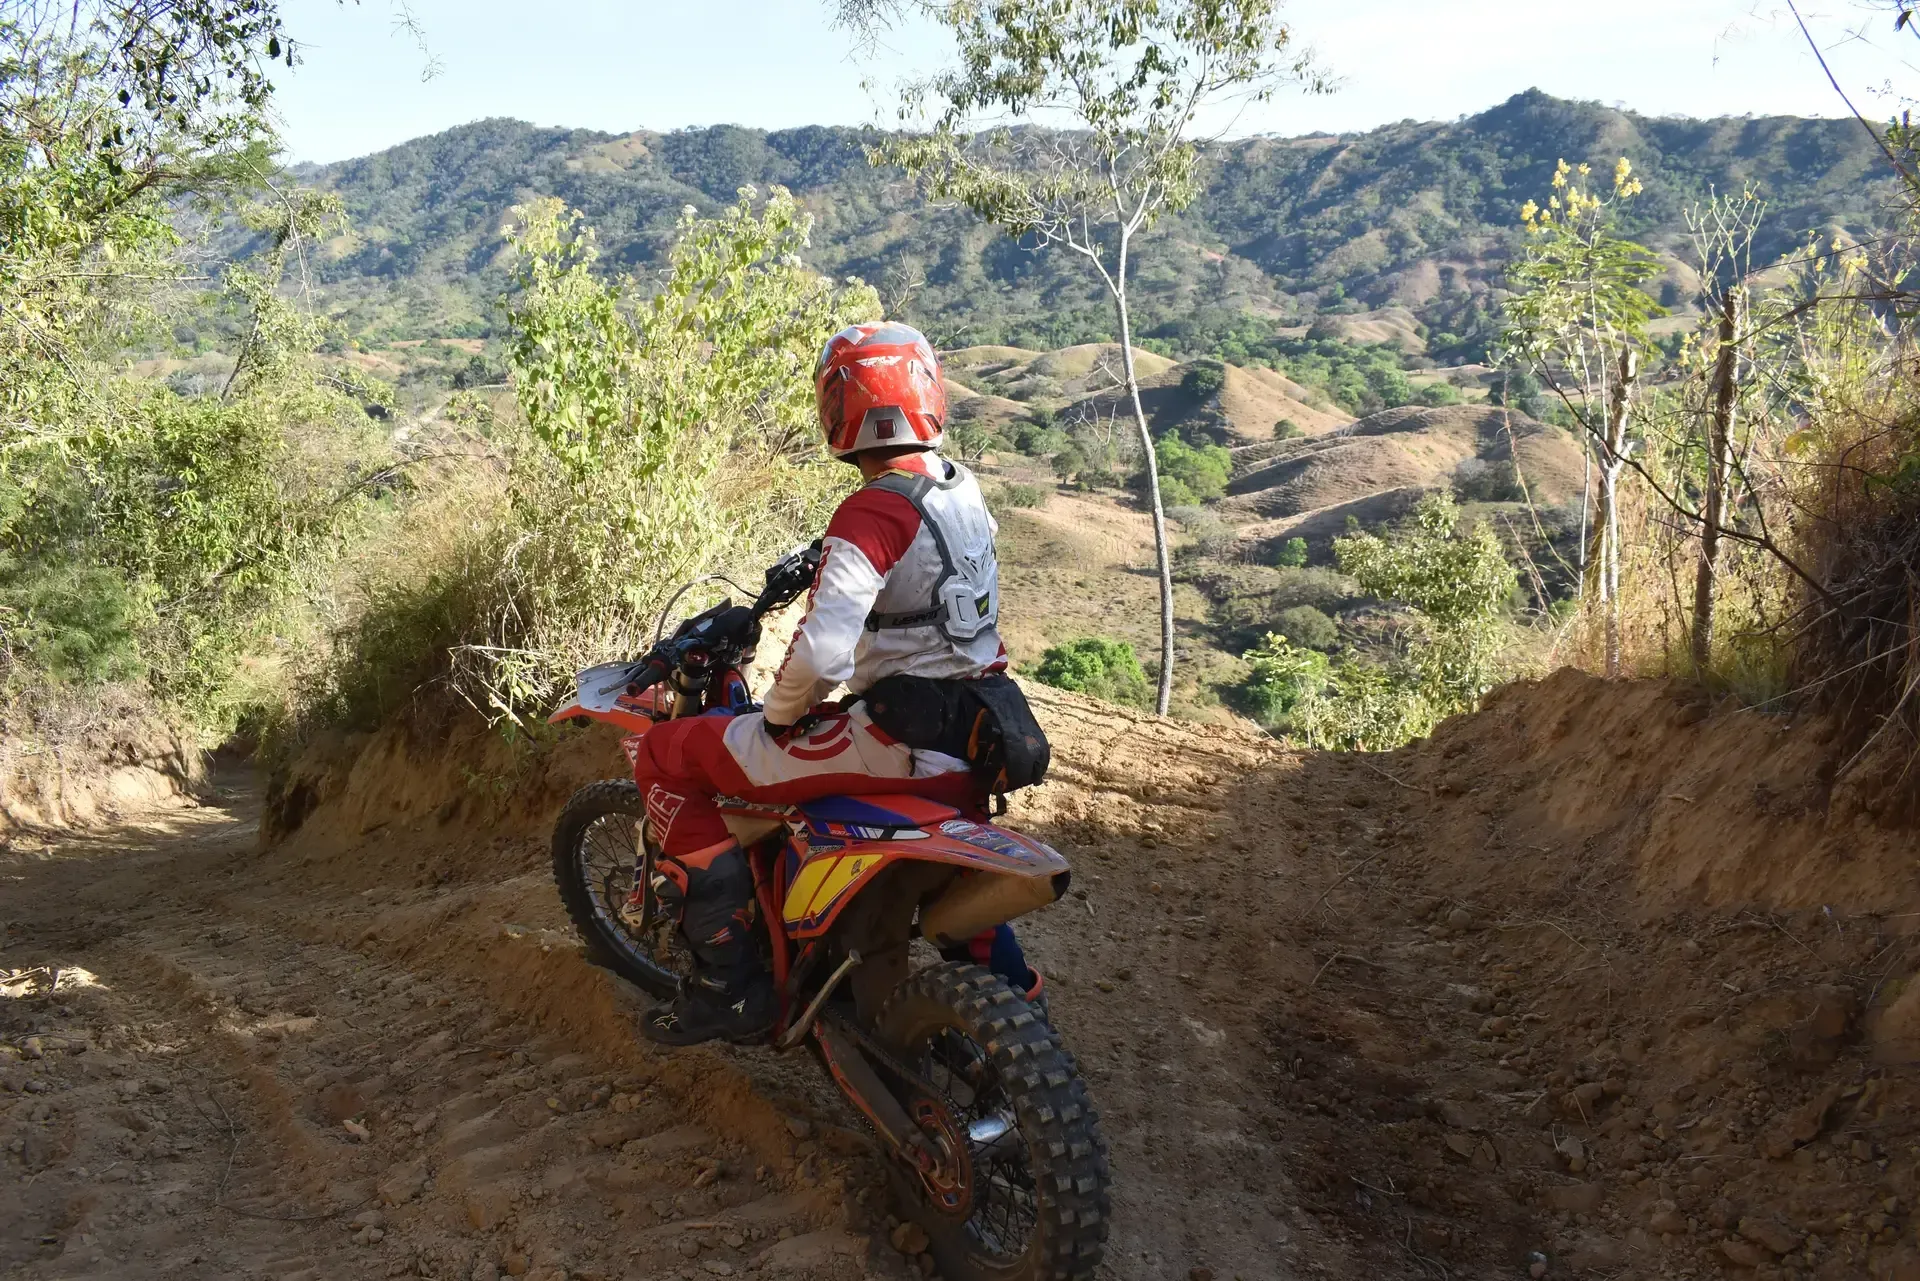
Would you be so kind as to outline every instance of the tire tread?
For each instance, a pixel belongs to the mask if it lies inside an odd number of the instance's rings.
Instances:
[[[1015,1272],[973,1270],[979,1275],[1031,1281],[1091,1281],[1103,1260],[1110,1219],[1108,1150],[1082,1078],[1055,1030],[998,976],[976,964],[941,963],[915,971],[891,996],[876,1022],[883,1036],[901,1031],[911,1007],[925,1001],[943,1006],[973,1026],[966,1031],[987,1052],[1006,1088],[1035,1167],[1033,1173],[1040,1202],[1025,1268]],[[954,1275],[948,1260],[942,1259],[943,1273]]]
[[[644,817],[644,803],[637,785],[632,779],[612,779],[592,783],[576,791],[563,808],[555,824],[552,846],[553,877],[567,914],[586,945],[590,959],[661,999],[673,997],[678,979],[665,967],[647,964],[611,945],[604,935],[604,925],[595,914],[592,899],[594,891],[583,881],[574,850],[583,832],[594,820],[613,814]]]

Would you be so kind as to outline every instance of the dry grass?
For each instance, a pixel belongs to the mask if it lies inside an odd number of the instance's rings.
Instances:
[[[1804,566],[1813,582],[1793,585],[1801,636],[1792,658],[1795,683],[1818,692],[1818,702],[1837,711],[1861,744],[1859,753],[1878,743],[1894,748],[1904,760],[1909,788],[1920,783],[1910,765],[1920,754],[1920,408],[1912,400],[1910,379],[1920,355],[1906,349],[1897,364],[1904,377],[1854,407],[1853,430],[1828,437],[1825,450],[1808,470],[1802,499]]]

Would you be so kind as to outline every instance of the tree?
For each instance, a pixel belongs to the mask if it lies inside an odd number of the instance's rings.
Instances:
[[[1167,712],[1173,669],[1172,585],[1167,534],[1154,446],[1139,395],[1128,288],[1135,239],[1165,213],[1182,210],[1196,197],[1199,150],[1189,135],[1200,113],[1230,102],[1266,98],[1287,82],[1322,87],[1306,58],[1297,53],[1274,0],[953,0],[929,6],[958,42],[958,63],[946,72],[904,87],[903,122],[938,104],[931,133],[899,137],[868,151],[872,163],[898,165],[926,181],[933,197],[954,199],[1034,247],[1062,246],[1083,257],[1099,276],[1115,308],[1124,386],[1139,436],[1156,541],[1161,594],[1161,659],[1155,708]],[[1017,119],[1047,116],[1068,122],[1061,133],[1005,126],[982,132],[978,123],[995,113]],[[853,21],[889,6],[852,0],[841,11]]]
[[[1604,620],[1606,672],[1617,676],[1621,663],[1619,479],[1629,460],[1628,419],[1647,341],[1646,324],[1662,310],[1639,286],[1659,274],[1660,263],[1650,250],[1615,234],[1617,210],[1642,190],[1624,156],[1616,163],[1611,194],[1601,197],[1581,185],[1591,171],[1584,163],[1576,171],[1559,161],[1545,208],[1530,199],[1520,212],[1530,240],[1526,252],[1509,272],[1514,295],[1508,302],[1507,354],[1537,374],[1583,432],[1589,457],[1598,457],[1600,509],[1589,533],[1586,494],[1583,490],[1581,569],[1597,590]],[[1587,556],[1588,542],[1597,541],[1598,556]]]
[[[863,283],[822,278],[802,264],[812,219],[785,188],[773,187],[764,199],[748,186],[714,219],[684,212],[665,272],[652,282],[602,276],[592,229],[554,197],[519,206],[507,236],[516,255],[506,357],[526,436],[512,450],[507,533],[514,548],[499,615],[485,634],[459,637],[463,667],[455,688],[493,719],[527,727],[527,714],[595,656],[642,649],[673,585],[709,571],[738,573],[825,520],[826,508],[846,491],[848,469],[821,462],[810,372],[821,345],[840,327],[878,315],[878,297]]]
[[[1711,400],[1705,432],[1705,480],[1701,493],[1700,532],[1690,644],[1695,673],[1704,674],[1711,660],[1715,618],[1715,590],[1719,567],[1721,536],[1732,507],[1730,491],[1734,480],[1736,421],[1738,417],[1742,345],[1749,339],[1744,329],[1753,240],[1765,207],[1749,190],[1738,199],[1718,196],[1688,213],[1699,262],[1704,313],[1712,318],[1716,346],[1709,384]]]

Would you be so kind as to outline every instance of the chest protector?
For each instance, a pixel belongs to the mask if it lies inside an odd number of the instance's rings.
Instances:
[[[927,605],[898,612],[869,614],[865,624],[868,631],[935,627],[950,641],[963,644],[997,624],[999,598],[993,524],[976,481],[964,468],[948,463],[953,475],[944,481],[919,473],[891,471],[870,482],[870,486],[898,494],[913,505],[938,554],[941,568]]]

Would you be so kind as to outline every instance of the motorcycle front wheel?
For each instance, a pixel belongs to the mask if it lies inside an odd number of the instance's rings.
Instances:
[[[1102,1259],[1109,1226],[1109,1174],[1105,1143],[1076,1065],[1047,1021],[1003,980],[980,966],[948,963],[917,970],[896,990],[878,1018],[878,1035],[938,1096],[901,1099],[944,1160],[936,1175],[895,1170],[896,1191],[906,1217],[924,1229],[938,1272],[949,1281],[1088,1281]]]
[[[653,856],[641,835],[646,810],[637,785],[630,780],[608,780],[583,787],[569,800],[556,823],[552,845],[553,875],[561,898],[592,959],[657,997],[672,998],[690,960],[675,938],[675,924],[654,893],[651,878]]]

